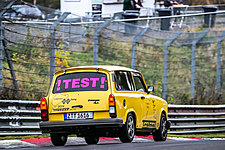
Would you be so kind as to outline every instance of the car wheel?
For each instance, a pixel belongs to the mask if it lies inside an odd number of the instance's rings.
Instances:
[[[67,141],[68,135],[64,134],[52,133],[50,135],[52,144],[55,146],[64,146],[65,145]]]
[[[85,139],[86,143],[90,145],[91,144],[97,144],[99,141],[99,137],[89,136],[87,137],[85,137]]]
[[[160,126],[159,129],[154,132],[153,133],[153,137],[154,141],[165,141],[167,137],[167,129],[168,131],[167,126],[167,122],[165,114],[162,113],[160,122]]]
[[[125,125],[122,125],[124,126],[120,129],[119,134],[120,141],[124,143],[128,143],[132,142],[133,138],[134,138],[135,128],[135,121],[133,116],[130,112],[127,117],[127,119]]]

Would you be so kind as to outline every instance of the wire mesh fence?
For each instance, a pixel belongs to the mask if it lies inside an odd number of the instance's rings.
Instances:
[[[21,21],[1,21],[1,36],[0,55],[4,56],[1,62],[0,58],[0,87],[2,84],[2,90],[1,99],[38,99],[47,95],[50,81],[52,75],[51,70],[57,71],[64,68],[71,67],[89,65],[116,65],[130,67],[143,72],[147,84],[156,86],[155,94],[161,96],[171,103],[180,104],[217,104],[225,102],[224,96],[225,82],[224,83],[225,69],[224,65],[225,57],[224,53],[225,48],[224,41],[225,34],[224,25],[225,12],[217,12],[213,25],[206,26],[204,18],[205,14],[196,14],[166,17],[139,18],[135,20],[114,20],[94,22],[68,23],[59,23],[53,29],[52,27],[57,20],[53,22]],[[161,30],[162,19],[169,19],[169,31]],[[71,17],[67,16],[65,20]],[[1,72],[3,77],[1,80]]]

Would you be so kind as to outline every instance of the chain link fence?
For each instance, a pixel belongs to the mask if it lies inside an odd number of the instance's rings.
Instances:
[[[65,13],[53,22],[1,20],[0,37],[0,73],[1,99],[33,99],[35,100],[47,95],[48,89],[54,72],[63,68],[87,65],[116,65],[128,67],[141,71],[144,75],[145,79],[149,85],[154,85],[156,88],[155,94],[164,97],[169,103],[180,104],[220,104],[225,102],[224,96],[225,82],[225,68],[224,64],[225,58],[225,28],[224,24],[225,12],[220,10],[218,12],[180,15],[176,16],[162,17],[140,18],[129,20],[113,20],[90,22],[65,23],[64,21],[71,18],[71,14]],[[169,31],[161,30],[162,22],[163,19],[168,19],[170,24]],[[204,19],[208,14],[210,23],[208,26]]]

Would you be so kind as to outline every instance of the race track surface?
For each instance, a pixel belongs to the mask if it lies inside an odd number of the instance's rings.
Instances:
[[[154,150],[152,149],[165,150],[220,150],[225,150],[225,139],[212,139],[190,138],[177,138],[169,137],[166,142],[154,142],[152,136],[136,136],[133,141],[132,143],[121,143],[119,139],[117,138],[112,138],[104,137],[100,138],[100,142],[96,145],[87,145],[83,138],[73,137],[69,137],[67,142],[65,146],[61,146],[57,147],[53,146],[50,139],[49,138],[33,139],[6,140],[4,140],[0,141],[0,148],[3,149],[11,149],[26,150],[30,149],[35,150],[57,150],[61,149],[70,150],[94,150],[92,149],[101,150],[142,150],[149,149]]]

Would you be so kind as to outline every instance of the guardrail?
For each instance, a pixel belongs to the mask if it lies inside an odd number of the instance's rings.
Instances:
[[[172,123],[171,130],[170,128],[169,134],[191,134],[208,133],[225,132],[225,105],[169,105],[168,111],[169,119]]]
[[[191,134],[208,133],[225,132],[225,105],[169,105],[168,110],[169,119],[172,123],[171,130],[170,128],[169,134]],[[40,135],[42,134],[39,127],[39,123],[41,119],[40,114],[39,101],[34,101],[12,100],[0,100],[0,136],[12,136],[17,135],[15,136],[30,135]]]
[[[39,127],[39,123],[41,119],[40,114],[40,110],[39,106],[40,102],[38,101],[32,101],[12,100],[0,100],[0,136],[9,136],[14,135],[18,136],[27,135],[35,135],[42,134]],[[35,132],[35,131],[39,131],[40,132]]]

